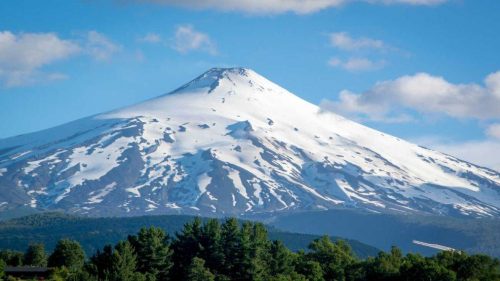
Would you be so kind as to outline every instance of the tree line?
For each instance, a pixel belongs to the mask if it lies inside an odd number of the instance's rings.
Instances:
[[[87,259],[81,245],[76,241],[66,239],[60,240],[50,255],[47,254],[42,244],[31,244],[25,253],[8,250],[0,250],[0,278],[3,274],[3,266],[49,266],[53,271],[50,280],[72,280],[143,281],[181,280],[194,281],[259,280],[266,281],[363,281],[401,280],[450,281],[491,281],[500,280],[500,263],[498,259],[483,255],[469,255],[463,252],[453,251],[442,252],[430,257],[424,257],[418,254],[404,254],[395,246],[388,252],[380,252],[377,256],[364,259],[357,258],[347,243],[343,241],[332,242],[327,235],[310,243],[308,251],[292,252],[281,241],[270,241],[264,224],[251,222],[239,223],[236,219],[232,218],[222,223],[213,218],[204,223],[197,219],[185,224],[182,230],[171,237],[160,228],[153,227],[143,228],[137,233],[113,245],[107,245]]]

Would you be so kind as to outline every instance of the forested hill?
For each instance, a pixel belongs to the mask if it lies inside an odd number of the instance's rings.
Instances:
[[[392,245],[396,245],[405,252],[417,252],[426,256],[436,254],[437,250],[413,244],[413,240],[429,242],[447,246],[471,253],[481,253],[500,258],[500,220],[493,218],[453,218],[441,216],[412,216],[397,214],[380,214],[356,211],[345,209],[322,211],[293,213],[280,216],[269,223],[281,230],[293,232],[301,232],[305,231],[310,234],[346,237],[368,244],[387,251]]]
[[[74,216],[58,213],[45,213],[26,216],[6,221],[0,223],[0,249],[10,249],[24,251],[30,243],[44,243],[49,251],[53,249],[59,239],[66,238],[78,241],[82,246],[88,257],[107,244],[113,244],[120,240],[124,239],[129,235],[137,233],[141,227],[155,226],[163,229],[172,237],[183,228],[185,224],[193,220],[194,216],[180,215],[171,215],[110,218],[91,218]],[[267,226],[270,240],[280,240],[291,250],[307,249],[310,242],[320,237],[319,235],[300,234],[282,231],[271,226]],[[341,239],[346,240],[358,257],[363,258],[369,256],[375,256],[380,250],[358,241],[336,237],[331,237],[333,241]],[[209,218],[201,218],[204,223]]]
[[[234,218],[222,220],[195,218],[191,221],[186,223],[174,237],[169,237],[160,227],[145,227],[112,245],[107,245],[87,258],[79,242],[71,239],[60,239],[50,253],[47,253],[43,244],[31,244],[24,253],[8,250],[0,250],[0,279],[4,274],[7,280],[16,280],[11,267],[29,269],[34,266],[43,268],[46,272],[47,280],[82,281],[159,281],[172,280],[195,281],[384,281],[415,281],[419,280],[438,281],[500,281],[500,260],[484,255],[470,255],[464,252],[454,250],[441,252],[430,257],[425,257],[411,253],[404,255],[399,248],[394,247],[388,252],[379,252],[376,256],[361,259],[354,254],[349,244],[342,240],[332,242],[327,235],[310,241],[307,251],[292,252],[279,240],[270,241],[265,224],[247,221],[241,222]],[[30,218],[27,222],[32,225],[41,222]]]

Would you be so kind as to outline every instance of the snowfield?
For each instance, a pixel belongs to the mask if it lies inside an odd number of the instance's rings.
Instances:
[[[242,68],[216,69],[209,71],[173,92],[136,105],[83,119],[40,132],[0,140],[0,203],[0,210],[28,207],[43,209],[62,209],[69,212],[93,215],[132,215],[170,213],[233,215],[336,208],[361,208],[376,212],[395,212],[466,216],[500,216],[500,177],[499,173],[405,141],[369,128],[334,114],[323,112],[315,105],[303,100],[251,70]]]

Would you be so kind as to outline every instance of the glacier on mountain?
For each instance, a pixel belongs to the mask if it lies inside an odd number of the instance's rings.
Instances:
[[[239,215],[336,208],[356,208],[379,212],[415,213],[461,216],[500,216],[500,177],[499,173],[411,143],[369,128],[335,114],[321,111],[318,106],[305,101],[249,69],[241,68],[214,68],[171,93],[135,105],[82,119],[43,131],[0,140],[0,203],[0,211],[24,207],[40,210],[62,210],[73,213],[101,216],[182,213],[208,215]]]

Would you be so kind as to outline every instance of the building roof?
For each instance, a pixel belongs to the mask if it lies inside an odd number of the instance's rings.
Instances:
[[[50,270],[48,267],[44,267],[28,266],[6,266],[4,269],[5,272],[8,273],[20,272],[33,273],[42,273],[46,272]]]

